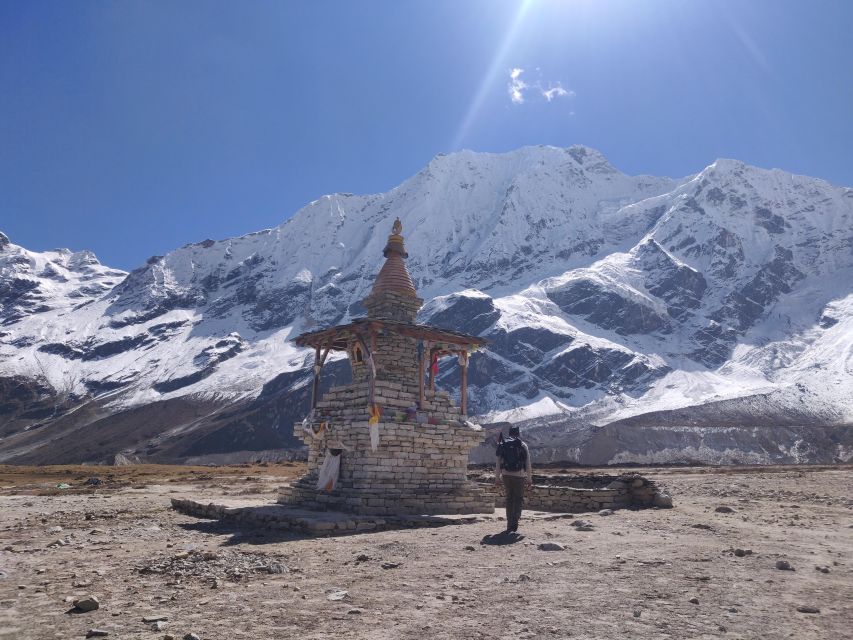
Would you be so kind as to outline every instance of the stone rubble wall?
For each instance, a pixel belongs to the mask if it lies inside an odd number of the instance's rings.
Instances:
[[[626,474],[621,476],[577,476],[573,477],[557,476],[534,476],[533,490],[525,493],[524,508],[534,510],[567,513],[578,513],[632,507],[671,506],[671,498],[667,496],[669,505],[663,497],[667,494],[659,490],[655,482],[637,474]],[[502,507],[506,504],[503,489],[499,489],[495,502],[497,507]]]

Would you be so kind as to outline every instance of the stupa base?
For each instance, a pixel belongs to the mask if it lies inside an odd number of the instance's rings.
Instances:
[[[309,477],[282,488],[279,497],[279,504],[320,511],[330,510],[369,515],[425,515],[448,514],[492,514],[495,509],[495,496],[493,492],[469,482],[450,490],[428,490],[398,491],[383,488],[365,489],[338,487],[330,493],[318,490],[313,485],[313,478]]]

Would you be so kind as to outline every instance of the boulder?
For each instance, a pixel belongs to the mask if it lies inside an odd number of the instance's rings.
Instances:
[[[98,599],[94,596],[86,596],[86,597],[74,600],[73,605],[78,611],[85,612],[93,611],[98,609],[100,605]]]

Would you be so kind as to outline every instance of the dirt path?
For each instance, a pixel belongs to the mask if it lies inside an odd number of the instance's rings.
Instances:
[[[154,640],[194,633],[203,639],[264,638],[453,638],[853,638],[853,501],[851,468],[793,469],[649,470],[645,473],[674,492],[675,510],[617,511],[613,516],[585,515],[595,530],[578,532],[565,520],[521,524],[525,538],[510,545],[481,544],[485,536],[496,533],[494,523],[364,534],[332,539],[301,539],[271,532],[231,531],[175,513],[168,508],[170,495],[274,497],[275,489],[295,468],[197,470],[203,477],[193,482],[188,472],[153,468],[144,478],[130,469],[120,472],[129,483],[90,487],[77,494],[55,489],[57,475],[10,475],[0,468],[0,639],[83,638],[92,627],[109,631],[109,638]],[[69,614],[71,598],[96,595],[101,607],[89,613]],[[160,632],[142,619],[157,614],[168,617]],[[539,543],[560,542],[565,551],[541,551]],[[794,571],[776,569],[777,560],[789,561]],[[342,600],[329,600],[332,591],[347,591]],[[803,606],[819,608],[821,613],[797,612]],[[717,506],[730,506],[734,513],[716,513]],[[752,551],[738,558],[734,549]]]

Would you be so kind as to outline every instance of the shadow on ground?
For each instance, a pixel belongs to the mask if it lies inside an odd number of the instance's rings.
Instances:
[[[314,539],[321,537],[342,537],[365,534],[383,530],[397,530],[417,528],[437,528],[449,525],[453,523],[438,519],[430,520],[427,515],[416,527],[409,525],[387,526],[375,529],[329,532],[325,534],[311,533],[296,530],[271,528],[259,523],[239,523],[229,519],[213,520],[201,520],[197,522],[183,523],[178,526],[187,531],[222,536],[230,535],[229,539],[221,544],[224,546],[231,546],[239,544],[251,544],[255,545],[272,544],[281,542]]]
[[[179,525],[184,531],[220,536],[230,536],[221,546],[231,546],[241,544],[259,545],[309,539],[317,537],[288,530],[264,529],[257,529],[243,526],[225,521],[210,520],[190,523],[183,523]]]
[[[525,536],[514,532],[507,532],[506,531],[496,534],[488,534],[481,539],[481,545],[493,545],[498,546],[515,544],[524,540]]]

